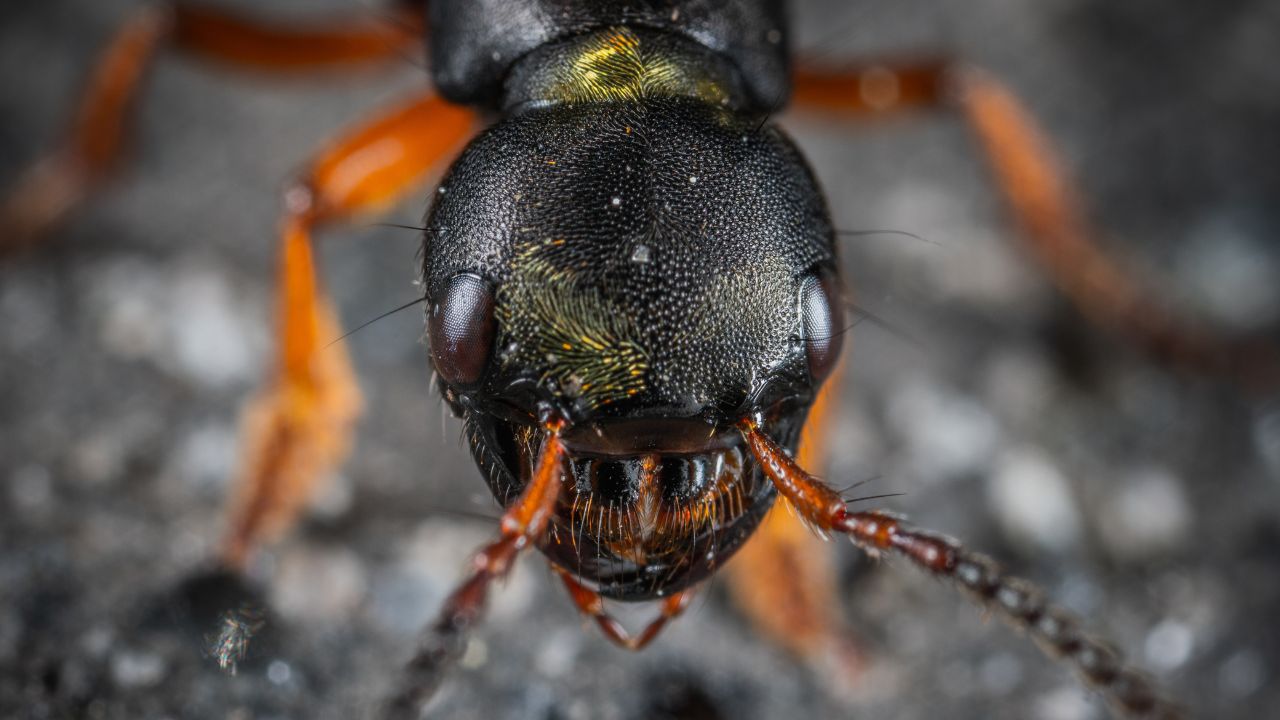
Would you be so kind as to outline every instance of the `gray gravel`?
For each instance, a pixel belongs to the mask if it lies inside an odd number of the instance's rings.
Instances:
[[[489,535],[496,510],[430,387],[418,313],[408,311],[376,323],[351,340],[369,402],[356,454],[299,530],[258,559],[244,585],[202,574],[220,532],[220,505],[235,458],[235,411],[260,374],[267,345],[276,194],[284,178],[337,129],[424,81],[419,70],[294,81],[241,78],[177,58],[158,67],[140,114],[138,141],[129,171],[46,246],[0,269],[0,717],[26,718],[349,718],[363,715],[390,685],[418,627],[435,610],[473,547]],[[844,262],[862,305],[893,326],[858,325],[831,479],[842,484],[875,476],[871,492],[906,492],[887,506],[995,554],[1094,622],[1203,718],[1262,718],[1280,706],[1280,572],[1280,401],[1243,395],[1223,381],[1175,374],[1076,318],[1023,257],[964,129],[945,117],[853,124],[783,116],[822,177],[841,228],[910,230],[930,242],[888,235],[849,238]],[[947,50],[982,63],[1017,88],[1057,140],[1101,229],[1101,238],[1165,304],[1230,333],[1275,333],[1280,324],[1280,9],[1267,0],[1210,3],[1089,0],[926,2],[807,0],[794,7],[800,44],[826,61]],[[834,687],[755,637],[716,583],[653,648],[635,657],[615,650],[579,620],[541,562],[528,558],[495,599],[489,621],[433,709],[446,718],[1016,718],[1085,720],[1106,714],[1071,676],[938,584],[894,563],[875,564],[840,546],[843,607],[874,659],[857,687]],[[128,0],[65,0],[0,8],[0,187],[55,139],[95,49],[136,3]],[[414,297],[415,234],[357,225],[321,239],[327,279],[349,327]],[[200,653],[213,616],[248,596],[266,606],[265,625],[236,677],[224,676]],[[351,9],[351,0],[273,2],[281,16]],[[414,223],[425,200],[399,207],[389,220]]]

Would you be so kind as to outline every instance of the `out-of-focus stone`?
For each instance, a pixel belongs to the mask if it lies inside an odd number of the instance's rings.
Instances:
[[[934,381],[917,376],[906,382],[892,394],[888,410],[888,419],[903,448],[900,462],[921,480],[928,483],[952,480],[985,469],[1000,436],[999,429],[988,411],[978,402]]]
[[[1168,672],[1184,665],[1191,656],[1195,640],[1193,631],[1187,624],[1171,619],[1165,619],[1148,633],[1144,645],[1144,653],[1148,663],[1153,669]]]
[[[129,689],[154,687],[162,681],[167,671],[164,658],[157,654],[126,649],[122,649],[113,654],[110,665],[112,679],[118,687]]]
[[[1098,720],[1104,716],[1099,709],[1101,703],[1090,697],[1090,693],[1078,683],[1056,689],[1040,697],[1036,702],[1034,708],[1034,720]]]
[[[1236,328],[1240,332],[1263,330],[1274,325],[1280,315],[1280,285],[1275,281],[1280,274],[1280,267],[1268,253],[1260,252],[1256,245],[1267,241],[1250,232],[1241,222],[1228,215],[1216,215],[1191,230],[1189,241],[1181,245],[1176,260],[1180,287],[1193,293],[1195,300],[1209,311],[1216,323]]]
[[[1029,544],[1040,549],[1060,553],[1067,551],[1079,541],[1081,524],[1078,509],[1068,481],[1047,456],[1034,448],[1021,447],[1002,454],[993,472],[988,475],[987,494],[995,516],[1005,533],[1018,545]]]
[[[359,557],[352,552],[340,547],[319,547],[290,544],[280,550],[270,588],[272,607],[286,619],[302,622],[345,621],[364,599],[366,590],[366,575]]]
[[[1177,550],[1188,538],[1191,528],[1191,510],[1179,481],[1167,471],[1157,468],[1146,468],[1118,479],[1110,498],[1102,504],[1099,512],[1098,525],[1101,536],[1113,556],[1129,561],[1148,559]]]
[[[1218,684],[1224,694],[1237,698],[1244,698],[1254,694],[1267,682],[1268,671],[1265,660],[1256,650],[1245,648],[1234,653],[1219,667]]]

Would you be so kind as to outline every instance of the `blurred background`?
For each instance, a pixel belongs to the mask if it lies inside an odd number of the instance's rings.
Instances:
[[[204,612],[228,601],[224,585],[198,581],[221,533],[221,509],[235,461],[237,409],[259,379],[267,349],[278,190],[315,147],[350,122],[426,83],[420,67],[302,79],[244,77],[170,54],[155,70],[140,109],[131,156],[122,177],[46,244],[0,267],[0,716],[28,718],[350,718],[364,715],[393,681],[418,629],[435,611],[472,549],[491,534],[497,510],[432,389],[417,309],[376,322],[350,339],[369,403],[354,456],[295,534],[257,558],[247,585],[267,609],[267,625],[235,678],[201,656]],[[877,234],[843,239],[844,263],[860,306],[886,321],[855,327],[830,479],[839,486],[875,477],[866,494],[906,493],[879,503],[991,553],[1080,613],[1203,718],[1259,718],[1280,706],[1280,403],[1218,379],[1173,372],[1078,318],[1024,257],[968,133],[953,117],[923,115],[860,124],[784,114],[781,119],[813,161],[841,229],[909,231],[926,239]],[[796,45],[823,64],[950,53],[987,67],[1017,90],[1056,141],[1107,247],[1163,305],[1230,336],[1276,335],[1280,322],[1280,7],[1267,0],[1215,2],[804,0],[791,4]],[[714,579],[674,629],[639,656],[617,651],[581,621],[538,557],[528,557],[496,597],[487,623],[437,701],[434,716],[457,718],[1015,718],[1087,720],[1107,714],[1070,674],[943,586],[897,563],[874,563],[839,543],[842,608],[872,660],[860,683],[835,685],[756,637]],[[96,52],[139,1],[57,0],[0,7],[0,188],[57,141]],[[322,234],[325,277],[349,328],[415,297],[417,233],[363,224]],[[217,1],[281,19],[369,10],[353,0]],[[386,219],[415,225],[425,210],[425,192]]]

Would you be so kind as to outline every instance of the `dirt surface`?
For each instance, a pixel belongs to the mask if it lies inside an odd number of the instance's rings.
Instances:
[[[347,123],[426,82],[420,69],[285,81],[235,76],[186,59],[167,58],[151,77],[128,170],[45,246],[0,267],[0,717],[27,718],[361,718],[389,688],[419,629],[459,575],[467,554],[490,534],[497,511],[429,384],[420,313],[408,310],[374,324],[351,339],[369,401],[356,454],[301,528],[257,559],[244,582],[207,575],[236,453],[235,412],[259,378],[266,354],[277,189],[314,147]],[[994,554],[1088,618],[1203,718],[1261,718],[1280,707],[1280,403],[1218,379],[1177,374],[1079,319],[1026,260],[966,131],[951,117],[920,115],[893,122],[850,123],[783,115],[823,181],[840,228],[906,230],[927,240],[876,234],[846,238],[844,261],[860,305],[886,321],[856,326],[831,481],[843,485],[875,477],[867,493],[907,493],[880,503]],[[811,0],[794,5],[798,44],[825,62],[949,51],[984,65],[1017,89],[1056,140],[1100,229],[1099,238],[1162,303],[1227,335],[1276,334],[1280,324],[1280,45],[1280,10],[1266,0],[1209,3],[1093,0],[926,2]],[[716,582],[651,650],[633,656],[614,649],[579,619],[541,561],[529,557],[496,597],[489,620],[431,710],[433,717],[478,718],[1103,718],[1106,710],[1063,669],[943,587],[896,563],[874,564],[846,545],[838,546],[843,609],[873,659],[859,682],[816,674],[756,637]],[[5,186],[57,136],[95,51],[138,2],[64,0],[0,8],[0,183]],[[361,225],[323,235],[324,272],[348,327],[415,297],[416,233]],[[218,613],[249,599],[264,608],[265,625],[236,677],[223,676],[201,652]],[[272,2],[280,18],[360,10],[349,0]],[[423,199],[398,208],[388,220],[414,224],[426,206]]]

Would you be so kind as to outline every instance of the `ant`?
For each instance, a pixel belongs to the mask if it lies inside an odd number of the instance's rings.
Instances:
[[[846,535],[866,550],[898,556],[954,584],[1073,666],[1121,715],[1175,717],[1158,691],[1032,586],[949,539],[912,528],[889,512],[856,510],[815,476],[806,436],[819,436],[847,324],[834,227],[813,175],[790,140],[770,121],[785,99],[802,108],[855,115],[916,107],[957,110],[977,134],[1033,252],[1080,310],[1180,363],[1247,374],[1269,373],[1269,362],[1240,367],[1216,342],[1190,333],[1139,295],[1096,247],[1044,139],[1014,97],[995,78],[948,60],[827,73],[791,65],[781,3],[758,1],[579,5],[530,0],[509,4],[434,2],[425,27],[413,2],[388,26],[308,33],[267,28],[203,7],[179,4],[142,12],[122,30],[99,69],[71,143],[30,175],[6,211],[14,247],[40,235],[100,183],[118,154],[124,112],[155,50],[168,45],[211,58],[258,67],[314,66],[381,59],[406,51],[430,27],[434,92],[397,108],[332,144],[286,194],[281,244],[279,345],[274,376],[245,417],[249,446],[222,558],[232,568],[291,523],[321,477],[342,462],[361,402],[335,315],[315,272],[311,235],[318,228],[379,208],[399,198],[466,143],[436,193],[424,228],[423,276],[431,361],[445,402],[462,419],[472,454],[504,512],[496,541],[482,548],[423,641],[387,714],[408,717],[430,696],[482,617],[488,591],[526,548],[546,553],[574,604],[619,646],[641,650],[686,609],[694,590],[756,533],[772,504],[783,501],[819,533]],[[605,612],[604,599],[657,602],[657,618],[634,635]],[[482,117],[490,126],[468,140]]]

